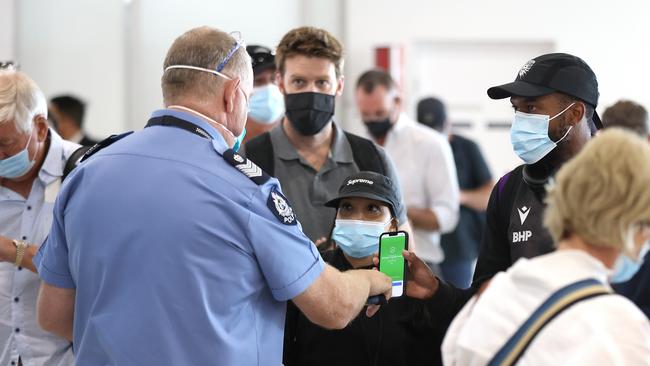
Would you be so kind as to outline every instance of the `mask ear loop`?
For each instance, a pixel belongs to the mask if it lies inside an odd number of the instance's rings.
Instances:
[[[554,119],[565,112],[573,106],[577,102],[573,102],[563,110],[554,116],[549,119],[549,121]]]
[[[569,109],[574,105],[575,105],[575,102],[573,102],[567,107],[563,110],[551,118],[550,117],[549,122],[565,112]],[[555,141],[555,145],[559,143],[566,138],[574,126],[572,125],[571,125],[564,135],[557,141]]]

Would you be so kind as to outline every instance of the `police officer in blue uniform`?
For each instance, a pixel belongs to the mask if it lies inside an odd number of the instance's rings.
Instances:
[[[243,136],[249,95],[253,87],[250,59],[240,41],[216,28],[202,27],[188,31],[175,40],[166,57],[162,85],[166,109],[155,112],[144,130],[105,142],[87,153],[84,161],[68,176],[55,206],[54,221],[49,237],[35,259],[43,281],[38,309],[41,327],[74,341],[75,359],[78,364],[127,365],[279,365],[281,361],[286,300],[291,299],[310,320],[327,328],[342,328],[363,309],[369,296],[390,293],[390,279],[377,271],[359,270],[342,273],[324,263],[312,242],[302,233],[301,226],[277,181],[235,152]],[[366,310],[369,316],[378,308],[370,307]]]

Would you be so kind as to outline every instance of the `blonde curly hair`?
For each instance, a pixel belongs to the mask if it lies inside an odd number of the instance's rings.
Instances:
[[[548,186],[547,205],[543,222],[556,242],[574,233],[592,246],[617,248],[629,254],[634,248],[628,248],[630,229],[640,224],[650,222],[650,147],[647,141],[630,132],[617,128],[612,128],[598,135],[575,157],[564,165],[557,174],[555,182]]]

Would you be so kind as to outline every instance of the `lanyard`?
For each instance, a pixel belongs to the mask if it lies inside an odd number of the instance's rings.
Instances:
[[[145,128],[153,126],[169,126],[179,128],[212,141],[211,135],[204,129],[192,123],[169,115],[159,117],[151,118],[148,122]]]

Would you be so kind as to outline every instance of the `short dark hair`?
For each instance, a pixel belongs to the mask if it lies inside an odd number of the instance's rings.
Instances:
[[[275,62],[280,74],[284,76],[285,68],[285,61],[290,58],[296,56],[302,56],[329,59],[334,65],[337,78],[341,76],[344,62],[343,53],[343,46],[333,35],[326,30],[314,27],[300,27],[290,31],[284,35],[276,49]]]
[[[380,86],[384,87],[388,91],[396,89],[397,86],[394,80],[389,73],[383,70],[375,69],[364,72],[358,79],[356,86],[358,90],[360,87],[365,93],[369,94],[373,92],[376,87]]]
[[[77,126],[81,129],[82,128],[85,111],[85,103],[78,98],[71,95],[60,95],[62,96],[57,96],[51,99],[51,103],[56,106],[59,112],[72,119]]]
[[[625,128],[634,132],[645,138],[650,134],[648,123],[648,114],[646,109],[641,105],[629,100],[622,100],[609,107],[605,110],[602,117],[604,128],[615,127]]]

